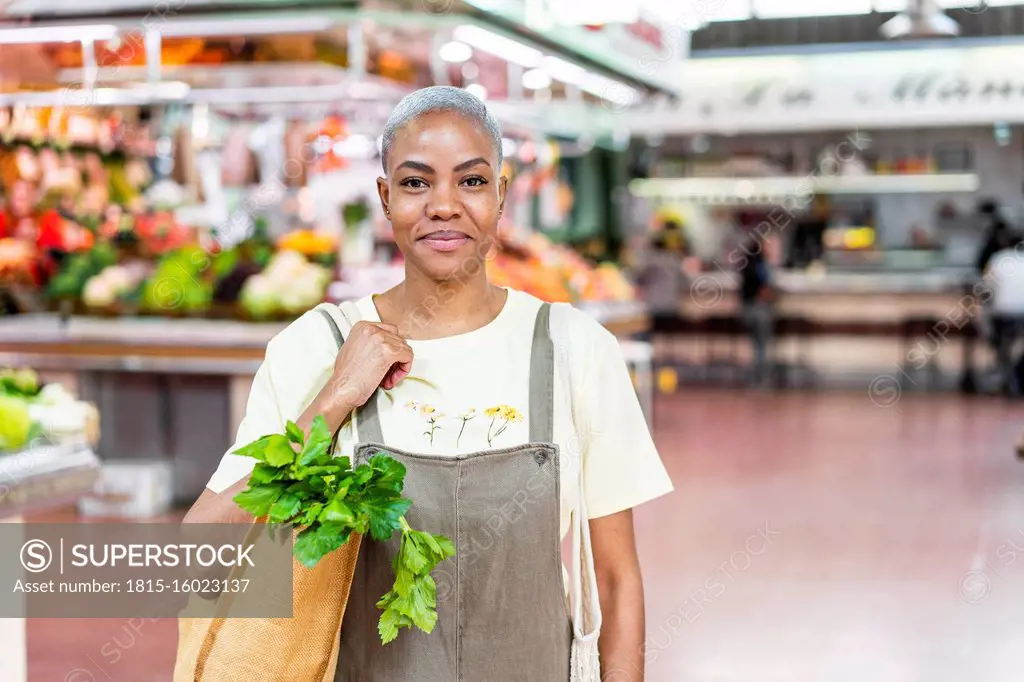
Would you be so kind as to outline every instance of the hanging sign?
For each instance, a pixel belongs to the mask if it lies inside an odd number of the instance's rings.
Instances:
[[[1024,122],[1024,44],[1020,45],[966,48],[886,50],[826,55],[801,55],[692,59],[676,66],[661,62],[659,70],[672,73],[671,81],[679,93],[679,103],[630,113],[636,132],[727,134],[817,129],[846,129],[880,127],[919,127]]]

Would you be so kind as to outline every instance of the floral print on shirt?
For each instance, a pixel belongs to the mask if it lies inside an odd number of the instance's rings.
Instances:
[[[404,407],[423,417],[426,423],[423,435],[432,448],[438,431],[443,431],[442,421],[450,421],[459,426],[455,438],[455,448],[460,447],[462,437],[467,423],[479,415],[477,408],[469,408],[461,413],[456,417],[448,417],[434,406],[414,400],[409,400]],[[495,440],[499,438],[507,429],[510,424],[523,422],[524,417],[523,413],[515,407],[503,404],[487,408],[482,411],[484,416],[491,419],[486,434],[487,446],[493,448]]]
[[[405,406],[419,413],[425,417],[427,424],[427,430],[422,434],[427,438],[430,445],[433,446],[435,433],[443,428],[439,424],[445,417],[444,413],[439,411],[431,405],[414,401],[409,401]]]
[[[523,421],[523,416],[521,412],[515,408],[507,405],[500,405],[488,408],[484,412],[485,416],[491,417],[491,423],[488,429],[487,438],[488,446],[493,448],[493,440],[502,434],[507,428],[509,424]]]

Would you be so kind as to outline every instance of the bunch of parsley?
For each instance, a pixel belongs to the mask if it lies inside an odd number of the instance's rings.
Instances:
[[[400,549],[393,562],[395,577],[394,587],[377,602],[382,612],[377,629],[384,644],[396,639],[401,628],[414,626],[430,634],[436,623],[436,585],[430,574],[437,564],[455,554],[454,544],[449,538],[412,529],[404,517],[412,502],[401,496],[406,472],[404,465],[387,455],[379,454],[353,469],[348,457],[334,457],[330,450],[332,436],[323,417],[316,416],[307,438],[296,424],[288,421],[286,433],[265,436],[235,451],[239,455],[251,457],[258,461],[248,481],[248,488],[233,498],[238,505],[258,518],[266,518],[269,522],[301,528],[294,546],[295,558],[307,568],[313,568],[322,557],[344,545],[354,532],[381,542],[389,540],[395,532],[402,532]]]

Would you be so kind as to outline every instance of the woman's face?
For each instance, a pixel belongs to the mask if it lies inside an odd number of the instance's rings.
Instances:
[[[488,135],[470,120],[451,112],[437,112],[418,117],[399,130],[389,152],[387,177],[378,179],[378,189],[383,207],[391,222],[395,240],[407,263],[435,281],[441,281],[482,272],[481,264],[494,242],[505,195],[506,178],[500,176],[496,151]]]

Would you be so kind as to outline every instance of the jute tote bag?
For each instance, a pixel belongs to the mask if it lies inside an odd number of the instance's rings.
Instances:
[[[352,583],[362,537],[354,534],[345,545],[322,558],[312,570],[292,558],[292,618],[232,618],[229,614],[241,612],[238,601],[247,599],[251,605],[261,598],[257,587],[264,580],[284,579],[280,576],[258,575],[261,563],[256,560],[254,568],[234,570],[229,578],[249,577],[257,592],[251,594],[225,593],[218,599],[213,617],[199,618],[179,617],[179,642],[173,682],[251,682],[255,680],[292,680],[296,682],[333,682],[336,667],[340,630]],[[255,522],[247,533],[246,542],[253,542],[266,527]]]
[[[327,555],[311,570],[293,559],[292,600],[293,616],[289,618],[231,618],[230,613],[239,598],[237,594],[225,593],[218,600],[213,618],[179,618],[179,642],[173,682],[250,682],[254,680],[294,680],[298,682],[332,682],[337,660],[340,628],[348,598],[360,545],[360,538],[354,535],[345,546]],[[260,581],[278,579],[271,576],[253,576],[250,568],[251,589],[259,591]],[[242,578],[246,571],[234,571],[230,578]],[[260,532],[261,526],[255,524],[249,534]],[[245,598],[259,599],[258,593]]]

